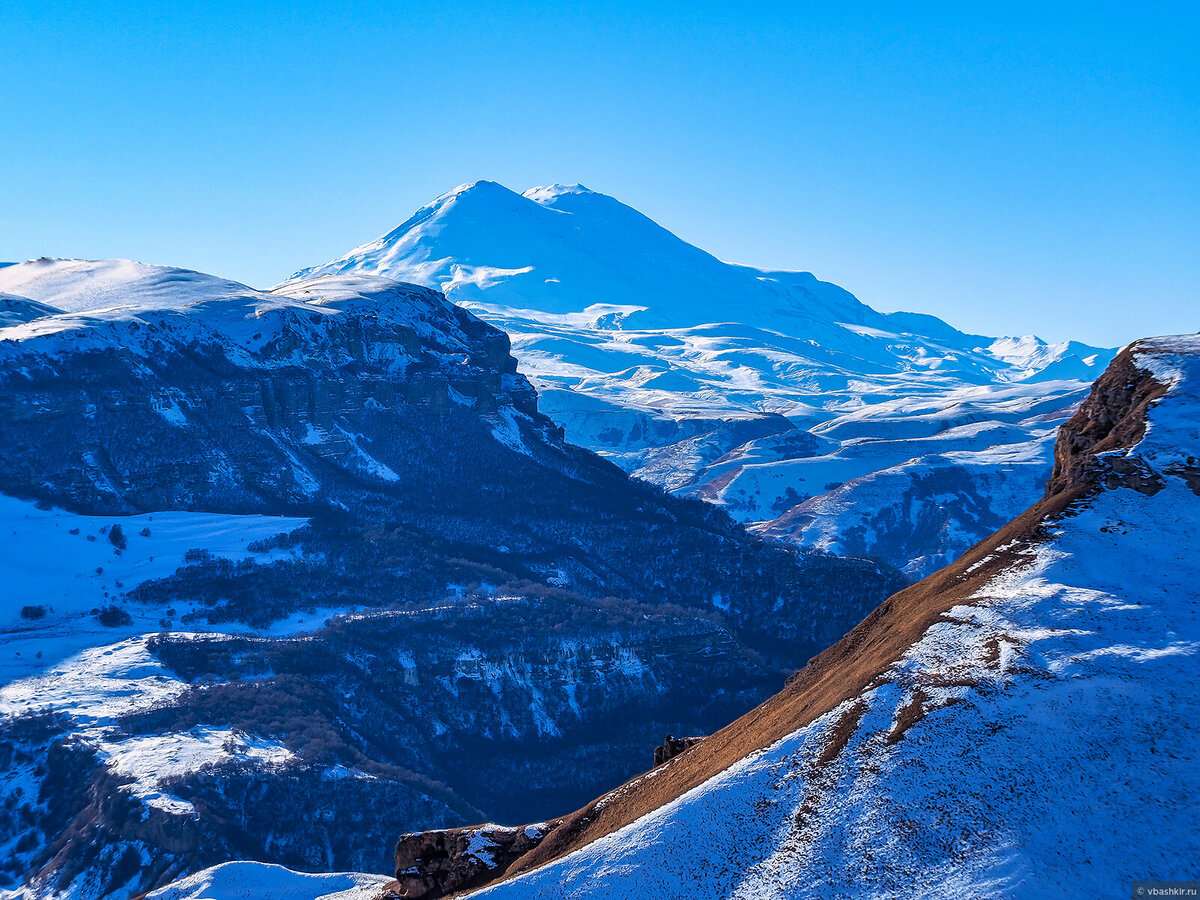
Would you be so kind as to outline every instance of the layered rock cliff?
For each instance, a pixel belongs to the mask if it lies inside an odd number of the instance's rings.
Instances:
[[[904,579],[885,565],[766,546],[711,506],[670,497],[564,441],[513,362],[506,336],[428,290],[370,277],[318,278],[266,293],[177,269],[47,260],[5,268],[5,282],[28,292],[0,333],[0,511],[17,541],[9,562],[22,603],[0,607],[12,681],[0,687],[0,716],[52,713],[43,751],[79,746],[96,761],[46,785],[37,766],[6,795],[0,846],[13,848],[16,883],[37,894],[121,898],[152,888],[166,878],[239,856],[307,868],[390,868],[390,835],[486,820],[529,821],[578,804],[638,771],[650,743],[663,733],[707,733],[764,698],[793,666],[834,640]],[[58,819],[78,825],[60,842]],[[62,813],[52,820],[38,812],[46,802]]]
[[[1049,498],[1064,492],[1089,491],[1121,485],[1151,490],[1157,482],[1152,473],[1140,467],[1134,458],[1113,455],[1112,451],[1131,448],[1143,438],[1148,422],[1148,410],[1153,403],[1165,395],[1169,387],[1139,362],[1140,353],[1148,350],[1149,344],[1135,344],[1121,351],[1094,385],[1091,393],[1071,419],[1061,426],[1055,446],[1054,467],[1044,495]]]

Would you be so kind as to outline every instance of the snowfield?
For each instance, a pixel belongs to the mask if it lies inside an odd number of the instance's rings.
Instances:
[[[542,868],[474,895],[496,900],[605,897],[647,898],[1014,897],[1124,897],[1132,881],[1192,878],[1200,850],[1200,756],[1193,727],[1200,718],[1200,564],[1191,548],[1200,499],[1183,475],[1200,454],[1200,337],[1147,341],[1137,359],[1173,388],[1150,412],[1150,427],[1139,446],[1113,454],[1140,458],[1163,479],[1164,488],[1150,495],[1123,487],[1109,489],[1060,518],[1047,541],[1022,548],[1023,558],[934,626],[874,686],[813,722],[634,823]],[[839,722],[854,724],[852,737],[836,755],[822,759]]]
[[[245,285],[222,278],[175,267],[149,265],[128,260],[85,261],[48,258],[0,267],[0,291],[35,301],[62,312],[89,312],[120,308],[163,308],[253,291]]]
[[[201,871],[148,894],[148,900],[241,900],[343,900],[371,900],[378,895],[380,887],[390,879],[383,876],[349,873],[312,874],[296,872],[278,865],[247,862],[230,862]]]
[[[0,717],[50,710],[73,718],[77,735],[94,747],[110,770],[133,781],[126,788],[150,806],[181,816],[192,813],[191,805],[159,791],[159,781],[233,758],[261,765],[285,765],[292,756],[282,745],[212,729],[150,737],[114,738],[110,729],[117,717],[176,697],[188,686],[146,649],[146,637],[165,628],[170,621],[167,606],[127,602],[122,594],[145,581],[168,576],[184,565],[187,551],[199,548],[219,557],[265,562],[296,551],[251,552],[246,545],[300,528],[306,519],[270,516],[164,512],[134,516],[83,516],[0,495],[0,562],[5,584],[0,593]],[[294,633],[322,626],[325,615],[300,615],[274,625],[270,633]],[[104,626],[90,612],[113,605],[129,616],[122,624]],[[195,603],[181,603],[169,611],[177,617],[196,609]],[[124,534],[123,550],[109,539],[114,525]],[[3,784],[5,795],[21,785]]]
[[[58,509],[42,509],[30,502],[0,494],[0,569],[5,583],[0,595],[0,685],[43,671],[86,648],[112,643],[118,637],[160,630],[168,610],[160,605],[120,604],[132,620],[127,625],[103,626],[89,612],[115,603],[126,592],[146,581],[168,576],[184,565],[187,552],[195,548],[232,561],[251,558],[263,564],[280,557],[280,551],[256,553],[247,550],[249,544],[296,530],[307,521],[299,518],[167,511],[133,516],[85,516]],[[109,539],[112,527],[119,526],[126,546],[121,550]],[[176,610],[176,619],[193,608],[183,603]]]

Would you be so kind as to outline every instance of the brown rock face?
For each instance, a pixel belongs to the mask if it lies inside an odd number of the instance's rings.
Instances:
[[[1167,391],[1168,387],[1155,379],[1149,372],[1138,367],[1131,351],[1136,348],[1136,343],[1120,352],[1102,376],[1095,382],[1091,393],[1073,417],[1061,426],[1055,448],[1055,464],[1044,496],[1049,498],[1069,490],[1092,491],[1102,486],[1113,487],[1121,485],[1152,494],[1161,488],[1161,482],[1148,468],[1135,459],[1103,458],[1098,454],[1134,446],[1145,433],[1147,408]]]
[[[515,860],[534,848],[558,823],[543,823],[529,826],[507,827],[488,825],[401,835],[396,848],[396,880],[385,888],[383,898],[419,898],[431,900],[487,884],[502,875]]]
[[[654,765],[658,766],[677,756],[686,750],[702,741],[703,736],[696,736],[677,738],[669,734],[665,736],[663,744],[655,748],[654,755]]]

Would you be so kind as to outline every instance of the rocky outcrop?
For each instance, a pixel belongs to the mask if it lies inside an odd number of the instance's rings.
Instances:
[[[395,854],[396,880],[384,889],[383,898],[411,898],[415,900],[430,900],[484,885],[502,875],[514,861],[537,846],[558,823],[552,822],[518,827],[505,827],[491,824],[402,835],[398,841]]]
[[[1150,405],[1165,394],[1168,387],[1139,365],[1136,358],[1138,347],[1136,343],[1121,351],[1094,385],[1091,393],[1072,418],[1060,427],[1055,448],[1054,467],[1045,491],[1046,498],[1068,491],[1091,491],[1120,484],[1145,492],[1154,492],[1161,484],[1161,480],[1137,459],[1103,454],[1134,446],[1142,437],[1146,428],[1146,414]]]
[[[683,737],[677,738],[672,735],[667,734],[662,745],[655,747],[654,754],[654,766],[659,766],[682,753],[686,750],[700,743],[704,738],[700,736]]]

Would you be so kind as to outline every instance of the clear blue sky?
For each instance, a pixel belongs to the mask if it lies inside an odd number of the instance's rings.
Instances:
[[[187,266],[264,286],[380,234],[453,185],[487,177],[519,190],[537,184],[578,181],[618,197],[723,259],[770,267],[806,269],[846,287],[877,308],[931,312],[964,329],[987,334],[1026,333],[1115,345],[1145,334],[1200,330],[1200,16],[1194,4],[854,4],[711,4],[365,3],[30,3],[12,0],[0,6],[0,260],[40,256],[123,257]]]

